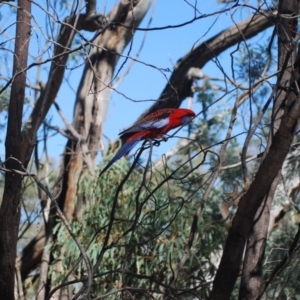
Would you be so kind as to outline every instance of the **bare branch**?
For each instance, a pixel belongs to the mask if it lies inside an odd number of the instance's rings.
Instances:
[[[166,86],[155,104],[153,105],[142,114],[139,119],[152,112],[163,108],[172,107],[179,107],[185,98],[190,96],[194,93],[191,88],[194,78],[189,78],[188,73],[191,68],[195,68],[202,69],[206,63],[230,47],[244,39],[248,39],[263,31],[274,24],[277,11],[270,12],[270,11],[265,12],[263,11],[246,20],[245,20],[213,37],[204,43],[191,50],[189,53],[179,60]]]
[[[21,156],[21,160],[24,164],[26,166],[31,156],[33,148],[36,142],[35,137],[39,128],[55,99],[62,82],[65,70],[66,62],[70,53],[70,47],[76,32],[83,27],[81,20],[83,17],[80,15],[76,15],[66,19],[66,21],[62,23],[60,32],[54,51],[53,59],[51,57],[51,66],[47,83],[42,91],[38,100],[29,118],[24,127],[22,135],[23,135],[23,142]],[[95,30],[99,29],[105,23],[103,18]]]

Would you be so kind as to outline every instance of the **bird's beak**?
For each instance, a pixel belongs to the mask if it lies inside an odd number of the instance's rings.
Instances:
[[[182,118],[182,122],[184,125],[192,121],[194,117],[192,116],[185,116],[183,117]]]

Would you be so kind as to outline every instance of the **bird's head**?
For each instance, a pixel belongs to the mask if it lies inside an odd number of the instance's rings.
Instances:
[[[175,118],[180,121],[182,125],[189,123],[195,116],[195,113],[192,111],[193,110],[180,108],[175,111],[174,112]]]

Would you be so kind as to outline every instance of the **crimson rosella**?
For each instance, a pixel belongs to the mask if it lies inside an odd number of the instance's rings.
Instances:
[[[165,108],[152,113],[141,119],[138,123],[131,127],[119,133],[120,138],[127,140],[124,144],[112,159],[104,168],[99,175],[99,177],[116,161],[129,152],[139,141],[149,139],[159,139],[170,130],[188,123],[195,117],[195,113],[191,109],[177,108]]]

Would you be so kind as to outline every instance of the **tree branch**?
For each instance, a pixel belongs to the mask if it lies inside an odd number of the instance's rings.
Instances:
[[[179,107],[184,99],[192,95],[193,93],[191,86],[195,77],[189,77],[188,75],[191,68],[197,68],[202,69],[205,64],[213,58],[216,57],[230,47],[244,40],[252,37],[266,29],[274,24],[277,11],[261,11],[259,14],[247,19],[211,38],[207,41],[201,44],[195,48],[178,61],[168,82],[160,96],[157,102],[144,112],[139,119],[143,118],[146,115],[160,109],[170,107]]]
[[[66,19],[66,21],[62,23],[59,36],[55,46],[54,52],[47,83],[41,93],[29,118],[25,124],[22,134],[23,140],[21,155],[21,160],[25,167],[29,161],[36,142],[36,134],[40,126],[44,120],[51,106],[54,102],[62,82],[69,53],[69,50],[75,34],[77,31],[83,28],[87,30],[87,27],[92,26],[91,32],[100,28],[104,23],[105,17],[101,18],[101,22],[95,25],[88,25],[89,21],[84,22],[85,18],[85,15],[75,15]]]
[[[14,158],[20,160],[22,140],[21,131],[26,82],[26,72],[19,73],[19,76],[13,77],[18,73],[27,67],[28,51],[30,38],[31,26],[30,22],[31,18],[31,2],[26,0],[19,0],[16,21],[16,38],[13,63],[13,72],[12,76],[14,79],[12,83],[8,113],[7,131],[5,145],[5,151],[6,159]],[[20,210],[22,183],[22,177],[18,174],[14,174],[10,173],[5,176],[4,192],[0,210],[0,295],[5,299],[14,299],[15,269],[15,265],[19,225],[20,221]],[[5,166],[9,169],[20,169],[20,164],[13,159],[10,159]]]

